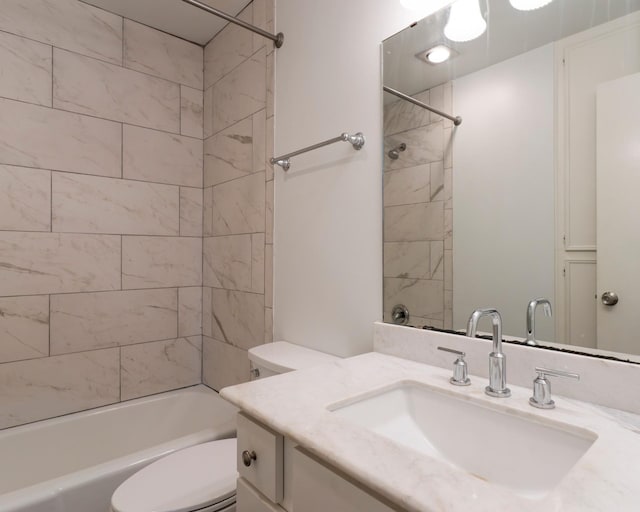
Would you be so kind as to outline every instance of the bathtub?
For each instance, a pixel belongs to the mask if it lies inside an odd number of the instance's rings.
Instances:
[[[235,408],[207,387],[201,385],[130,401],[0,431],[0,512],[104,512],[108,510],[112,493],[130,475],[162,456],[186,447],[211,440],[235,436]]]

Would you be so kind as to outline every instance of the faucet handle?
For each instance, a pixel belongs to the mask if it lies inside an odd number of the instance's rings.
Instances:
[[[450,379],[451,384],[459,386],[468,386],[471,382],[468,376],[468,369],[467,364],[464,358],[466,354],[463,352],[444,347],[438,346],[436,349],[455,354],[459,357],[454,361],[453,375]]]
[[[547,376],[554,376],[572,378],[578,380],[580,379],[580,375],[575,373],[558,370],[536,367],[537,376],[534,380],[533,385],[533,395],[529,400],[531,406],[543,409],[550,409],[555,407],[555,403],[551,398],[551,386],[550,382],[547,378]]]

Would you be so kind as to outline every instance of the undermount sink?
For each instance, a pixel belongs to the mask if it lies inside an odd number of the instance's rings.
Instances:
[[[493,406],[481,400],[466,398],[416,382],[403,382],[357,399],[338,403],[329,407],[332,413],[414,450],[453,465],[483,480],[506,487],[516,494],[533,499],[540,499],[553,489],[587,451],[597,438],[596,434],[576,427],[552,421],[542,423],[534,416]]]

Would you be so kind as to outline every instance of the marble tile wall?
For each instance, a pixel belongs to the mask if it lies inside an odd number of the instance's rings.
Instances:
[[[203,302],[203,382],[216,389],[249,380],[249,364],[247,350],[257,345],[272,341],[273,179],[273,169],[268,160],[273,154],[273,76],[275,52],[272,42],[229,24],[204,49],[204,137]],[[255,0],[240,14],[241,18],[269,31],[273,31],[274,0]]]
[[[451,146],[454,130],[451,122],[412,104],[399,100],[384,106],[385,155],[384,179],[384,321],[390,321],[392,308],[397,304],[404,304],[410,312],[410,324],[416,326],[430,325],[441,328],[452,328],[452,213],[452,180],[453,164],[451,154]],[[414,95],[417,99],[444,111],[452,111],[452,83],[447,83]],[[402,143],[407,145],[396,160],[389,157],[388,152]]]
[[[75,0],[3,0],[0,16],[0,288],[0,428],[7,427],[202,382],[202,304],[205,299],[211,313],[211,294],[203,294],[203,175],[204,49],[198,46]],[[258,237],[248,231],[246,260],[253,270],[239,293],[264,292],[264,260],[264,220]],[[217,88],[216,99],[234,95],[230,89],[254,73],[267,54],[262,46],[249,54],[250,63]],[[254,199],[256,185],[250,180],[246,186],[231,187],[237,198]],[[204,228],[212,231],[213,208],[211,187]],[[215,122],[216,128],[234,118],[234,109],[228,107]],[[227,268],[224,257],[213,259],[207,273]],[[252,88],[251,110],[265,98]],[[215,232],[234,214],[219,213]],[[239,302],[233,302],[229,322],[237,322]],[[239,106],[238,115],[258,114],[261,108],[246,114]],[[260,300],[251,296],[252,312]],[[264,132],[263,120],[254,125]],[[243,348],[255,339],[243,340]],[[264,179],[265,165],[258,170]]]

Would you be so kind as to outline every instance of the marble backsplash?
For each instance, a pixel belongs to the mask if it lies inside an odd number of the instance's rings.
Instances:
[[[536,373],[533,368],[538,367],[561,370],[580,374],[580,381],[551,377],[552,395],[559,395],[640,415],[640,401],[637,390],[640,385],[640,365],[560,351],[548,350],[510,343],[503,343],[503,350],[507,360],[507,384],[516,385],[531,389]],[[374,323],[374,351],[381,353],[452,370],[456,356],[436,348],[440,346],[465,352],[470,377],[477,376],[488,378],[489,361],[488,356],[492,348],[492,341],[483,339],[381,323]]]

